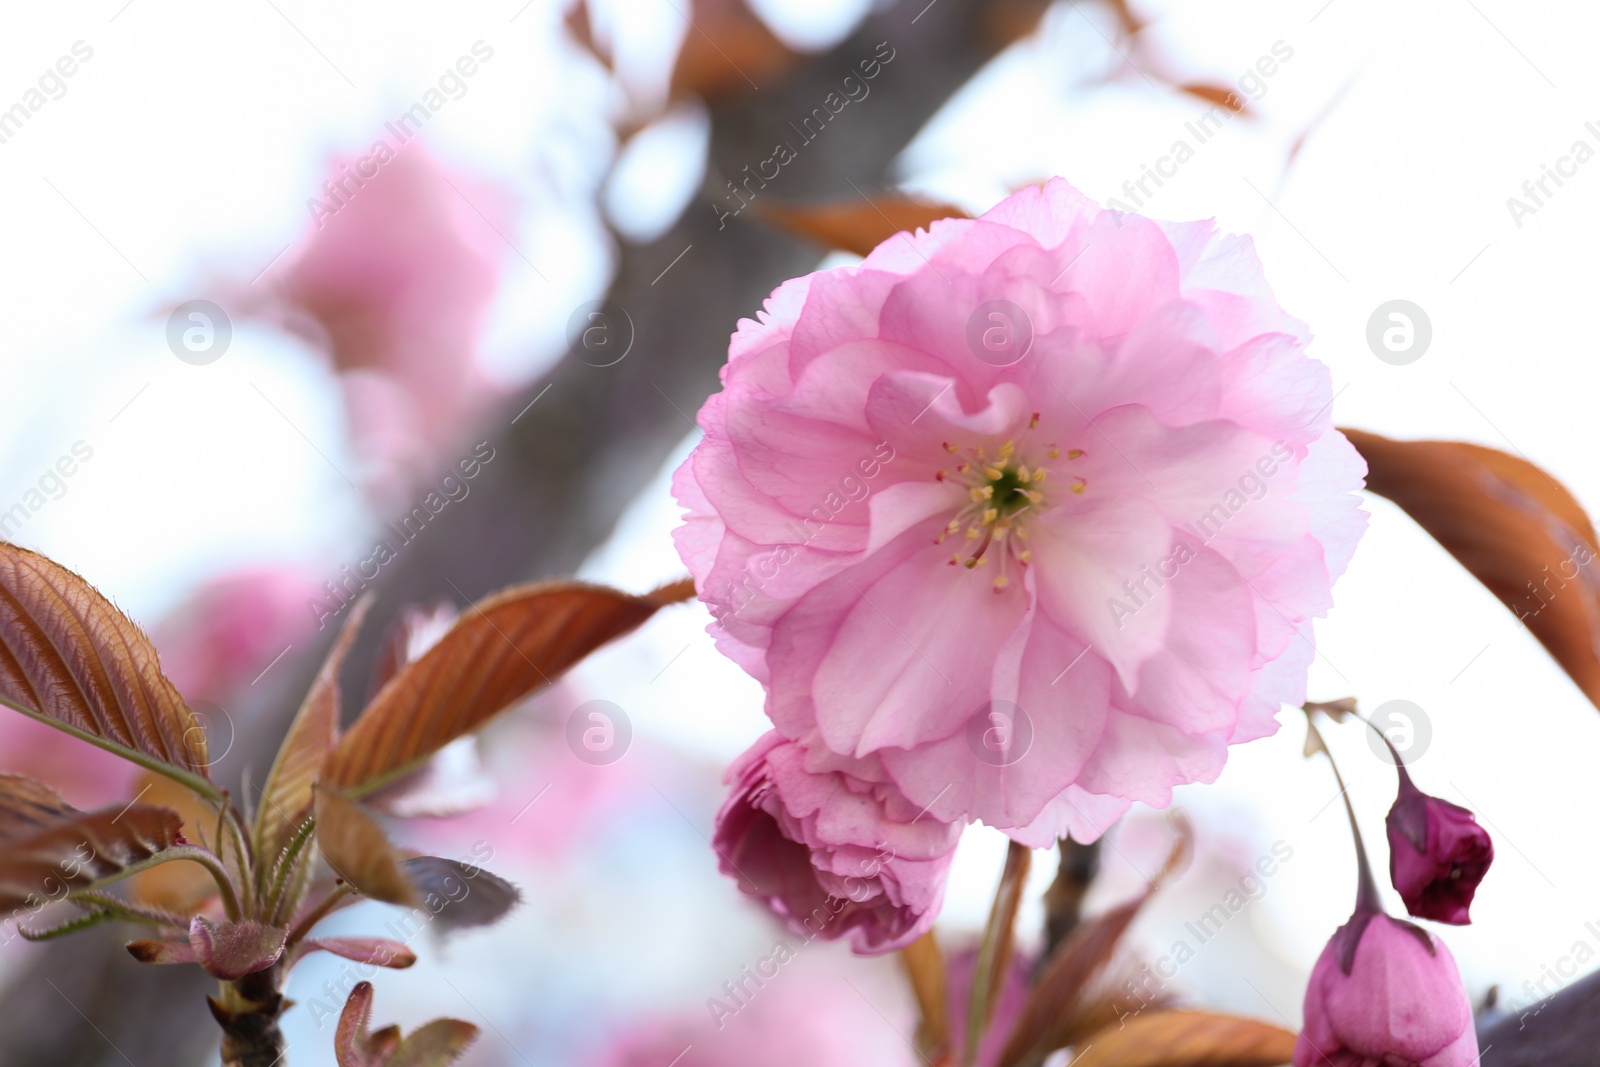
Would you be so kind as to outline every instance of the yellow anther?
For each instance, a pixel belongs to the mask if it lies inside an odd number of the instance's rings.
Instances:
[[[1067,451],[1068,460],[1075,460],[1083,457],[1086,453],[1081,449],[1074,448]]]
[[[977,527],[969,527],[966,531],[964,536],[968,540],[977,540],[979,535]]]
[[[1077,479],[1068,487],[1073,493],[1081,495],[1085,492],[1087,485],[1086,481],[1082,479]]]
[[[989,479],[996,480],[1003,476],[1004,472],[1001,468],[990,466],[984,468],[984,473]]]
[[[1059,458],[1061,451],[1058,446],[1051,445],[1046,448],[1046,455],[1052,459]]]
[[[995,522],[998,517],[998,510],[992,507],[987,509],[983,512],[982,521],[985,524],[991,524]]]
[[[1005,588],[1009,584],[1009,580],[1006,576],[1002,575],[995,579],[993,584],[995,591],[999,591]]]

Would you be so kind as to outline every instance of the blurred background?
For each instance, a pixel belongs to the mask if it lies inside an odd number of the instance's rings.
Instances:
[[[867,203],[896,189],[980,212],[1019,186],[1059,174],[1102,202],[1253,235],[1281,304],[1310,325],[1336,385],[1336,421],[1394,436],[1468,439],[1527,457],[1600,506],[1592,415],[1600,164],[1561,164],[1580,140],[1600,149],[1600,94],[1588,52],[1600,13],[1579,3],[1531,8],[1499,0],[1052,3],[1035,0],[523,0],[455,4],[100,1],[11,11],[0,39],[0,534],[76,569],[153,632],[171,676],[206,718],[225,775],[262,771],[331,635],[338,588],[360,580],[382,596],[347,683],[357,698],[382,625],[409,603],[461,605],[505,584],[570,572],[640,591],[680,575],[667,477],[697,439],[692,416],[715,386],[729,333],[784,278],[852,260],[772,228],[764,212],[781,205]],[[913,1063],[911,1003],[893,960],[859,961],[836,945],[811,944],[720,1031],[706,1005],[782,934],[717,873],[707,838],[725,764],[765,729],[759,687],[713,650],[699,606],[667,612],[460,751],[440,804],[464,814],[397,823],[404,843],[477,862],[523,886],[527,902],[500,927],[426,942],[412,970],[377,975],[377,1021],[411,1025],[447,1013],[483,1027],[467,1064]],[[1576,831],[1597,814],[1596,712],[1515,618],[1395,507],[1373,498],[1371,528],[1320,631],[1312,697],[1411,702],[1413,774],[1423,788],[1473,808],[1499,845],[1471,926],[1445,933],[1474,998],[1533,1000],[1589,970],[1600,951],[1600,855]],[[1237,749],[1220,782],[1178,791],[1198,836],[1197,862],[1140,918],[1133,941],[1152,960],[1267,855],[1291,856],[1168,986],[1185,999],[1296,1026],[1306,973],[1353,900],[1353,863],[1336,787],[1288,712],[1280,735]],[[189,1063],[216,1055],[197,977],[132,964],[114,932],[67,943],[0,946],[0,1063]],[[0,768],[47,777],[79,806],[131,797],[132,771],[31,723],[0,720]],[[324,954],[295,970],[286,1025],[294,1065],[332,1064],[332,1025],[350,982]],[[1005,839],[979,826],[964,837],[939,934],[955,950],[976,937],[1000,871]],[[1088,910],[1139,891],[1170,843],[1161,815],[1137,811],[1107,838]],[[892,54],[875,77],[745,208],[730,190],[862,60]],[[1375,845],[1394,777],[1352,724],[1329,737]],[[613,763],[592,766],[567,746],[566,721],[593,699],[620,708],[631,737]],[[1432,339],[1409,364],[1377,358],[1368,321],[1394,299],[1419,308]],[[1036,941],[1053,864],[1040,857],[1022,923]],[[371,903],[338,917],[341,929],[376,933],[398,914]]]

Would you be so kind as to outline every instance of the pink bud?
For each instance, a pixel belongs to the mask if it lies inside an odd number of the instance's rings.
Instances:
[[[1293,1067],[1352,1067],[1363,1064],[1407,1064],[1416,1067],[1476,1067],[1479,1054],[1470,1005],[1453,958],[1443,943],[1413,924],[1359,907],[1349,922],[1336,931],[1314,966],[1304,1003],[1304,1027],[1295,1049]]]
[[[886,781],[875,761],[854,761],[811,749],[771,731],[729,768],[736,787],[718,815],[713,842],[725,874],[736,879],[742,891],[763,901],[801,937],[831,940],[847,936],[860,954],[884,954],[909,944],[932,926],[942,902],[946,877],[961,827],[928,816]]]
[[[1470,923],[1469,909],[1477,887],[1494,859],[1492,840],[1468,810],[1419,791],[1402,767],[1399,794],[1386,819],[1392,883],[1402,897],[1411,916],[1460,925]]]

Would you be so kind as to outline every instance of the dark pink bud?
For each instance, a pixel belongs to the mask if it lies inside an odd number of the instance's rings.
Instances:
[[[1475,891],[1491,864],[1494,850],[1490,837],[1467,809],[1421,792],[1401,768],[1399,794],[1386,819],[1390,853],[1391,881],[1413,916],[1459,925],[1470,923],[1469,910]]]
[[[1366,1064],[1407,1064],[1416,1067],[1476,1067],[1479,1054],[1470,1005],[1453,958],[1444,944],[1413,924],[1359,907],[1349,922],[1334,934],[1313,969],[1304,1004],[1304,1027],[1296,1046],[1293,1067],[1353,1067]]]
[[[960,827],[927,816],[889,784],[862,776],[882,776],[876,764],[811,750],[772,731],[735,762],[729,773],[736,787],[718,815],[713,840],[724,873],[737,879],[741,890],[760,899],[804,938],[849,939],[858,954],[879,954],[902,948],[928,930],[937,916]]]

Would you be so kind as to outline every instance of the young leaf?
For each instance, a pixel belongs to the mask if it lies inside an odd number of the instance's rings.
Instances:
[[[287,930],[250,921],[213,923],[201,916],[195,916],[190,923],[189,938],[195,959],[209,974],[226,981],[233,981],[271,966],[283,955]]]
[[[1198,1011],[1168,1011],[1137,1015],[1115,1026],[1101,1031],[1086,1040],[1084,1048],[1073,1061],[1074,1067],[1274,1067],[1292,1060],[1297,1036],[1293,1032],[1257,1020]]]
[[[180,842],[181,818],[171,810],[138,804],[86,813],[69,806],[48,785],[23,775],[0,774],[0,912],[39,906],[41,902],[63,899],[67,894],[111,878],[132,865],[143,862]]]
[[[357,600],[287,733],[264,786],[256,824],[257,850],[265,856],[274,853],[310,813],[313,806],[312,788],[321,766],[337,742],[340,720],[339,676],[346,654],[373,602],[370,594]]]
[[[946,218],[966,218],[966,212],[948,204],[928,201],[898,193],[877,193],[869,200],[865,197],[828,204],[800,205],[757,201],[757,214],[777,228],[825,247],[865,256],[879,244],[898,233],[929,228],[934,221]]]
[[[336,1029],[335,1050],[338,1067],[445,1067],[456,1060],[477,1037],[479,1031],[475,1026],[458,1020],[440,1019],[427,1023],[401,1041],[399,1027],[391,1026],[369,1034],[374,989],[369,982],[361,981],[353,988]]]
[[[642,597],[584,583],[556,581],[509,589],[478,602],[421,658],[406,664],[386,683],[332,753],[322,771],[322,783],[361,796],[412,770],[448,743],[467,734],[556,677],[602,645],[638,627],[663,605],[693,594],[682,582]]]
[[[364,896],[384,902],[414,907],[417,903],[416,891],[403,872],[393,848],[382,828],[354,802],[326,788],[318,788],[315,793],[316,839],[320,850],[335,874]]]
[[[403,943],[389,939],[372,937],[337,937],[333,938],[309,939],[300,943],[297,956],[302,956],[317,951],[325,951],[349,960],[394,969],[405,969],[413,965],[417,960],[415,953]]]
[[[1097,917],[1080,923],[1060,946],[1043,969],[1000,1057],[999,1067],[1038,1067],[1052,1051],[1077,1043],[1116,1018],[1116,1012],[1089,995],[1110,962],[1121,939],[1146,902],[1186,862],[1192,838],[1186,822],[1175,820],[1180,834],[1162,869],[1142,894]]]
[[[1368,462],[1367,488],[1397,503],[1523,621],[1591,701],[1600,707],[1600,576],[1595,572],[1596,533],[1590,518],[1568,490],[1531,462],[1487,447],[1450,441],[1399,441],[1348,428],[1343,431]]]
[[[423,856],[405,860],[402,865],[405,874],[418,891],[424,907],[432,914],[435,927],[440,933],[493,924],[510,912],[521,901],[520,891],[509,882],[481,868],[435,856]]]
[[[207,779],[209,763],[204,729],[171,682],[162,673],[155,648],[142,631],[82,578],[40,554],[0,541],[0,703],[182,781],[208,797],[218,795]]]
[[[140,962],[156,965],[194,964],[197,960],[194,947],[190,941],[170,939],[141,939],[128,942],[125,947],[132,956]]]

